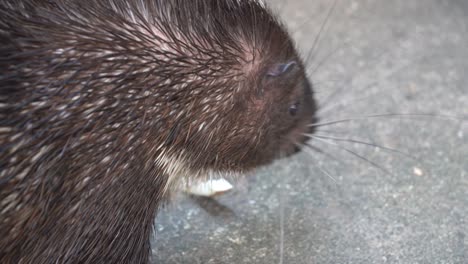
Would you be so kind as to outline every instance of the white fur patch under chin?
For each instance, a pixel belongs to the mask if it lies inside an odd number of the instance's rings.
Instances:
[[[195,171],[190,168],[183,152],[177,155],[168,155],[166,151],[162,151],[162,154],[157,159],[158,164],[163,168],[163,172],[168,178],[164,191],[165,194],[172,191],[179,191],[183,190],[195,195],[207,196],[211,196],[228,191],[232,189],[232,185],[222,177],[225,176],[229,176],[231,177],[237,175],[237,173],[223,172],[223,173],[210,170],[201,170]]]
[[[156,162],[160,165],[163,170],[163,174],[169,177],[164,188],[164,194],[174,189],[180,185],[180,180],[186,177],[191,174],[191,171],[187,165],[187,163],[181,153],[179,156],[175,156],[166,154],[168,152],[163,150],[159,156],[157,157]]]

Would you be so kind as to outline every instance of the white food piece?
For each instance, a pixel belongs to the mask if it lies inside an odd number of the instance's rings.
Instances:
[[[190,193],[190,194],[199,196],[210,197],[226,192],[232,189],[233,187],[227,180],[220,178],[222,179],[214,179],[196,183],[190,186],[186,189],[186,192]]]
[[[423,175],[423,171],[419,168],[417,167],[413,167],[413,173],[418,176],[422,176]]]

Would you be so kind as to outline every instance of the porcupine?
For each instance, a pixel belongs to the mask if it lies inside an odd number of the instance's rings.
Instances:
[[[185,177],[198,178],[209,172],[244,172],[270,163],[277,158],[297,152],[315,118],[316,106],[311,85],[305,74],[304,64],[286,30],[263,2],[254,0],[102,0],[53,0],[45,1],[0,1],[0,34],[0,263],[147,263],[149,258],[153,222],[158,209],[167,201],[174,186]]]

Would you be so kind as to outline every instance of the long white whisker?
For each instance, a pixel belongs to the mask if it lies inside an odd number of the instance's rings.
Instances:
[[[343,150],[364,161],[365,161],[370,164],[376,168],[380,169],[380,170],[389,175],[394,176],[392,173],[383,167],[372,161],[359,154],[354,151],[328,140],[321,138],[313,136],[314,139],[321,141],[330,145],[338,147],[338,148]]]
[[[434,118],[435,117],[439,118],[448,119],[460,120],[462,119],[456,116],[443,115],[431,114],[416,114],[418,113],[413,114],[409,113],[405,114],[401,113],[388,113],[386,114],[382,114],[370,115],[354,117],[346,118],[338,120],[329,121],[318,123],[313,123],[308,126],[311,127],[317,127],[348,122],[360,120],[364,120],[374,118],[380,118],[385,117],[390,118],[390,117],[411,119],[415,117],[430,117]]]
[[[348,131],[338,130],[322,129],[318,129],[313,132],[315,133],[326,133],[336,135],[348,135],[351,133]]]
[[[323,173],[331,179],[336,183],[338,183],[336,179],[327,171],[320,166],[318,161],[315,159],[313,155],[309,155],[315,160],[316,167]],[[312,154],[313,153],[309,152],[313,150],[313,148],[306,148],[305,150],[308,154]],[[304,146],[309,147],[309,145],[305,144],[304,145]],[[300,146],[298,143],[297,145],[300,147]]]
[[[333,56],[340,50],[344,48],[347,43],[343,43],[342,45],[337,47],[327,54],[326,54],[324,58],[323,57],[312,70],[310,73],[307,73],[311,76],[313,76],[320,67],[329,61],[329,59]]]
[[[284,182],[285,178],[281,176],[278,185],[279,183],[279,200],[280,220],[280,235],[279,256],[279,264],[283,264],[284,258],[284,229],[285,207],[284,202],[285,204],[284,195],[285,195],[284,190],[286,186]],[[293,142],[291,143],[295,144],[297,143]]]
[[[365,96],[356,98],[352,98],[345,101],[340,101],[332,104],[328,104],[332,98],[337,95],[334,92],[333,94],[326,98],[322,104],[322,106],[318,108],[317,112],[323,115],[337,108],[338,106],[351,103],[355,103],[360,101],[364,101],[371,98],[376,95],[375,94],[375,93]],[[344,87],[343,85],[342,88],[336,90],[341,92]]]
[[[399,150],[384,146],[372,143],[359,140],[350,138],[340,138],[332,136],[321,135],[317,134],[304,134],[305,136],[312,137],[316,137],[325,139],[329,139],[334,141],[338,141],[354,143],[361,144],[367,146],[369,146],[381,149],[391,152],[397,153],[417,161],[416,157],[412,155]]]
[[[344,161],[336,157],[320,148],[316,146],[312,145],[311,144],[306,142],[304,145],[316,153],[320,154],[328,158],[332,159],[341,163],[342,164],[344,164]]]
[[[312,59],[313,59],[315,55],[314,53],[320,41],[320,38],[322,34],[324,31],[324,29],[328,22],[335,9],[337,4],[337,0],[334,0],[332,7],[329,10],[325,19],[320,28],[318,33],[315,38],[311,49],[309,53],[306,57],[305,61],[308,62]]]
[[[284,217],[285,213],[284,198],[284,187],[286,187],[282,184],[282,180],[280,180],[280,205],[280,249],[279,256],[280,254],[280,259],[279,263],[282,264],[283,264],[284,256]]]

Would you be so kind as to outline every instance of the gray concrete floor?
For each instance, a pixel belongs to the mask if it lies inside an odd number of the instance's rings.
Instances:
[[[367,118],[328,127],[326,133],[339,137],[359,139],[391,147],[411,154],[414,158],[362,145],[337,142],[387,169],[387,173],[335,146],[318,141],[311,141],[330,155],[307,152],[276,163],[236,182],[236,190],[214,200],[194,199],[182,195],[157,217],[154,263],[463,263],[468,263],[468,8],[466,0],[362,0],[358,1],[338,0],[309,65],[318,99],[323,105],[322,120],[333,120],[379,113],[427,113],[458,116],[459,120],[421,117],[409,118]],[[286,23],[304,54],[310,50],[332,2],[328,0],[269,1]],[[324,174],[321,169],[326,170],[335,180]]]

